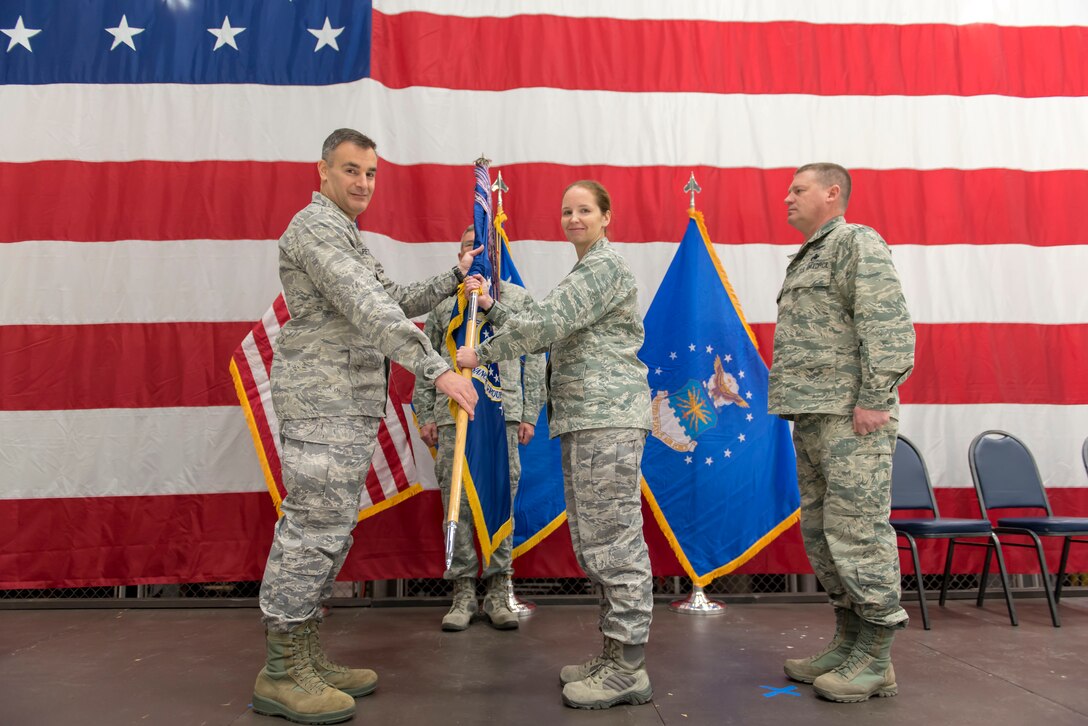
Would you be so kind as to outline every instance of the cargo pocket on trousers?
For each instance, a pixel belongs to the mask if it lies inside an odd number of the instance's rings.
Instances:
[[[892,456],[879,454],[855,454],[833,458],[827,475],[828,487],[825,497],[825,508],[829,514],[843,517],[874,518],[886,518],[890,513]]]
[[[284,458],[283,463],[284,485],[293,508],[303,510],[302,517],[310,509],[323,506],[331,461],[329,451],[330,445],[286,438],[283,441]]]
[[[885,564],[869,564],[857,566],[857,580],[865,595],[866,600],[878,603],[884,603],[893,601],[898,592],[899,587],[898,574],[898,568]]]

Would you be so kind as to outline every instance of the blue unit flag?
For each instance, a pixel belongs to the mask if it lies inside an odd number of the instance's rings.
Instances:
[[[788,422],[767,413],[768,371],[707,233],[701,214],[693,210],[684,236],[645,318],[646,340],[639,357],[647,364],[652,397],[653,431],[648,438],[642,464],[643,493],[681,565],[698,586],[737,569],[799,519],[799,501],[794,454]]]
[[[501,541],[511,534],[513,528],[511,490],[505,420],[502,405],[503,389],[497,364],[477,366],[471,374],[478,397],[473,419],[468,425],[462,474],[462,485],[467,495],[482,556],[486,565]],[[494,241],[491,225],[490,180],[487,164],[478,163],[475,168],[474,220],[476,231],[476,247],[482,246],[486,249],[476,257],[469,273],[492,278]],[[447,329],[446,342],[452,360],[456,361],[456,349],[466,343],[468,308],[468,301],[462,284],[457,293],[457,302]],[[476,345],[493,335],[492,325],[486,322],[476,327]],[[459,408],[451,399],[450,405],[455,418]]]

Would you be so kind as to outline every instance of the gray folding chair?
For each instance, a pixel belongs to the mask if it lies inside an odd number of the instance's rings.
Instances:
[[[1054,516],[1034,458],[1024,443],[1009,433],[997,430],[988,430],[978,435],[971,443],[969,449],[969,463],[983,517],[989,518],[988,509],[1031,509],[1044,511],[1042,516],[998,518],[994,531],[999,535],[1005,534],[1029,537],[1033,544],[1002,542],[1007,546],[1035,548],[1054,627],[1060,627],[1060,617],[1057,611],[1070,547],[1073,542],[1088,543],[1086,539],[1075,539],[1088,535],[1088,518]],[[1040,537],[1063,537],[1063,546],[1059,568],[1053,590]],[[983,575],[988,574],[990,559],[988,552]]]
[[[987,519],[966,519],[941,517],[924,460],[914,444],[904,436],[899,435],[893,461],[892,494],[891,510],[925,510],[931,513],[931,517],[889,520],[898,535],[907,541],[918,585],[918,595],[924,630],[930,630],[930,624],[920,563],[916,543],[917,539],[947,539],[948,543],[939,601],[940,606],[944,606],[951,574],[951,567],[956,544],[987,547],[987,560],[991,551],[996,552],[999,570],[1011,624],[1018,625],[1000,542]],[[982,607],[987,578],[982,576],[976,606]],[[968,541],[972,539],[986,539],[986,542]]]

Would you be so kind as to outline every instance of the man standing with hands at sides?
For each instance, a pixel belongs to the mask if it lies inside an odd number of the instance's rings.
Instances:
[[[544,380],[545,362],[543,354],[529,354],[498,363],[502,388],[502,406],[506,424],[511,496],[515,496],[521,471],[518,444],[528,444],[534,436],[536,421],[544,401]],[[459,525],[456,531],[452,563],[444,574],[445,579],[454,581],[453,604],[442,620],[442,629],[448,631],[464,631],[478,610],[476,598],[476,577],[479,566],[474,542],[475,530],[466,490],[462,488]],[[447,397],[430,382],[417,376],[413,399],[422,439],[427,445],[438,449],[435,470],[442,494],[444,508],[449,505],[456,428]],[[519,628],[518,614],[511,609],[509,597],[512,572],[512,533],[499,544],[482,573],[487,588],[482,609],[492,626],[502,630]],[[439,303],[426,322],[424,332],[431,344],[448,363],[451,359],[445,336],[456,300],[450,298]],[[503,303],[515,312],[524,309],[532,301],[525,288],[504,280],[501,285]],[[469,226],[461,236],[458,259],[472,249],[475,243],[474,226]]]
[[[374,691],[378,679],[373,670],[348,668],[329,662],[319,641],[320,605],[327,596],[351,546],[361,493],[386,407],[388,363],[391,359],[435,386],[472,414],[477,397],[471,382],[455,374],[408,317],[422,314],[456,291],[475,254],[464,254],[456,268],[411,285],[394,284],[366,246],[355,223],[374,193],[378,161],[373,141],[355,130],[337,129],[325,140],[319,162],[320,190],[293,219],[279,241],[280,276],[291,317],[276,340],[270,380],[274,409],[280,424],[285,497],[262,582],[260,604],[266,629],[267,659],[254,687],[253,710],[302,723],[338,723],[355,715],[354,698]]]
[[[900,607],[900,574],[895,532],[889,523],[892,461],[898,426],[898,389],[913,368],[915,333],[888,245],[873,229],[844,221],[852,185],[848,171],[835,163],[813,163],[797,169],[785,200],[789,223],[806,239],[789,264],[779,297],[768,410],[793,421],[801,502],[801,531],[810,562],[836,611],[837,629],[827,648],[808,658],[786,660],[784,670],[792,680],[813,684],[818,695],[837,702],[860,702],[874,695],[886,697],[898,694],[890,653],[895,630],[907,627],[908,614]]]

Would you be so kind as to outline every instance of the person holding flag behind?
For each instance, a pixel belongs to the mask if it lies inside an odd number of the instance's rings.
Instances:
[[[354,716],[354,698],[374,691],[378,676],[370,669],[350,669],[333,663],[324,655],[318,636],[321,600],[328,595],[351,545],[360,498],[386,405],[389,358],[432,383],[471,414],[478,398],[472,383],[456,375],[407,316],[422,314],[456,291],[477,252],[463,254],[455,269],[404,287],[390,280],[361,237],[356,219],[368,206],[375,188],[378,161],[373,140],[355,130],[339,128],[325,140],[318,166],[320,185],[310,204],[296,214],[279,241],[280,278],[291,318],[277,336],[270,380],[274,410],[281,426],[283,480],[286,490],[258,598],[266,628],[266,663],[256,679],[252,702],[254,711],[303,723],[338,723]]]
[[[498,328],[494,335],[474,349],[462,347],[457,350],[457,364],[470,367],[550,349],[548,400],[550,434],[560,437],[568,522],[578,563],[602,592],[599,626],[604,637],[603,653],[582,664],[563,667],[560,674],[565,705],[596,710],[624,703],[647,703],[653,695],[643,656],[652,616],[652,581],[648,554],[642,531],[639,465],[651,419],[647,367],[637,358],[645,336],[637,301],[636,281],[630,267],[605,236],[611,217],[611,199],[603,186],[594,181],[578,181],[564,190],[560,223],[579,260],[544,300],[515,315],[480,289],[479,304]],[[482,288],[482,282],[466,279],[466,291]]]
[[[525,446],[533,437],[538,415],[543,404],[545,363],[543,355],[529,355],[499,362],[503,411],[505,418],[511,492],[511,500],[515,496],[520,475],[519,443]],[[462,501],[451,566],[444,573],[445,579],[454,581],[453,604],[442,620],[442,629],[448,631],[464,631],[478,610],[476,598],[476,578],[479,567],[474,541],[474,525],[466,488],[462,490]],[[424,443],[437,449],[435,472],[442,493],[444,509],[448,507],[452,474],[455,427],[447,396],[424,378],[417,377],[412,401],[420,424],[420,436]],[[509,582],[512,572],[512,534],[502,540],[482,573],[487,586],[483,610],[491,625],[498,629],[516,629],[519,623],[518,614],[511,610],[508,595]],[[446,335],[457,299],[448,297],[431,312],[423,331],[434,348],[449,362],[452,354],[446,344]],[[502,283],[502,304],[514,313],[522,309],[532,300],[525,288],[505,278]],[[475,246],[475,227],[471,224],[461,235],[458,258]]]

